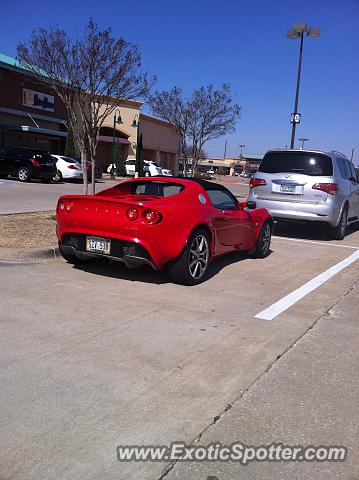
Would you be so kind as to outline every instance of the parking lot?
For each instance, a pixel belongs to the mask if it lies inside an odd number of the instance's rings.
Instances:
[[[355,337],[341,338],[343,319],[339,307],[344,301],[349,326],[359,306],[355,285],[359,278],[359,231],[351,231],[343,242],[328,241],[322,229],[289,225],[276,227],[271,253],[266,259],[252,259],[234,253],[212,264],[208,281],[195,287],[173,285],[164,274],[150,269],[128,270],[122,265],[97,264],[76,268],[61,260],[31,265],[1,265],[2,309],[0,360],[3,391],[0,408],[2,436],[1,462],[3,478],[30,479],[160,479],[167,466],[164,462],[118,463],[116,456],[116,445],[162,445],[181,440],[190,443],[202,434],[211,440],[224,441],[227,416],[235,427],[234,437],[249,443],[258,441],[256,430],[262,425],[261,442],[345,444],[358,454],[351,422],[356,412],[358,385],[352,376],[358,359]],[[219,473],[218,479],[268,478],[269,467],[263,464],[249,467],[217,466],[177,465],[163,478],[200,479]],[[342,478],[351,461],[344,464],[279,465],[276,478],[314,478],[312,467],[318,470],[316,478]],[[316,412],[311,412],[310,393],[314,375],[303,359],[315,357],[322,350],[327,353],[330,371],[343,377],[345,391],[341,382],[331,385],[329,398],[326,384],[315,381]],[[296,423],[289,432],[281,425],[279,413],[289,416],[289,400],[279,405],[269,389],[276,384],[283,399],[291,382],[298,382],[295,398]],[[259,395],[264,403],[253,402],[251,412],[256,424],[251,430],[245,422],[235,423],[232,413],[244,406],[259,383],[268,382]],[[279,363],[289,368],[291,356],[297,347],[305,350],[286,384],[274,367]],[[339,361],[331,350],[320,344],[327,334],[341,352],[345,347],[347,354]],[[309,337],[310,343],[300,347]],[[302,379],[303,369],[309,369]]]

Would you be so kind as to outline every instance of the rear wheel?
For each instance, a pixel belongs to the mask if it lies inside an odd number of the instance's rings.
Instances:
[[[57,171],[54,177],[53,176],[53,181],[56,182],[61,182],[63,178],[60,170],[57,170]]]
[[[347,227],[348,215],[348,207],[346,204],[345,207],[344,207],[337,226],[333,227],[330,228],[330,230],[331,238],[337,240],[343,240],[345,237]]]
[[[31,175],[31,170],[27,167],[20,167],[17,172],[17,178],[22,182],[29,182],[31,179],[32,173]]]
[[[266,221],[263,226],[259,235],[254,251],[251,252],[251,256],[258,258],[263,258],[267,257],[270,252],[271,239],[272,231],[272,224],[270,221]]]
[[[75,254],[69,253],[64,251],[61,244],[59,242],[59,249],[62,256],[67,262],[74,265],[87,264],[92,262],[95,260],[92,258],[78,258]]]
[[[210,242],[208,234],[204,230],[200,229],[192,233],[186,246],[181,254],[168,268],[169,273],[172,279],[177,283],[187,285],[193,285],[201,283],[205,279],[210,259]]]

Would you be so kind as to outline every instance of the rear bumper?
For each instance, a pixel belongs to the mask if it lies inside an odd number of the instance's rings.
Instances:
[[[330,201],[321,204],[293,202],[287,202],[272,200],[265,200],[256,198],[254,195],[249,195],[248,200],[252,200],[256,202],[258,208],[266,208],[276,220],[290,220],[324,222],[329,224],[335,227],[338,223],[341,211],[340,207],[336,204]]]
[[[143,246],[136,243],[112,238],[110,238],[111,242],[111,255],[105,254],[89,252],[86,251],[86,235],[75,233],[68,233],[63,236],[62,242],[59,241],[59,245],[64,253],[74,254],[79,258],[100,258],[109,260],[122,262],[126,264],[129,268],[144,265],[150,265],[153,269],[157,269],[157,268],[147,250]]]

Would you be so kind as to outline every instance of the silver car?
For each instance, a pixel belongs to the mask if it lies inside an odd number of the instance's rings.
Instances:
[[[344,238],[347,225],[359,221],[359,188],[358,177],[353,164],[341,153],[334,151],[327,153],[318,151],[300,150],[271,150],[266,153],[256,173],[250,181],[250,191],[248,200],[255,201],[259,208],[267,208],[276,220],[291,220],[325,222],[330,228],[331,237],[339,240]]]

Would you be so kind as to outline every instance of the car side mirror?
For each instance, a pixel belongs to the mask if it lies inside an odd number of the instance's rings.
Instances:
[[[257,208],[257,206],[255,201],[247,201],[246,204],[247,209],[253,210]]]

